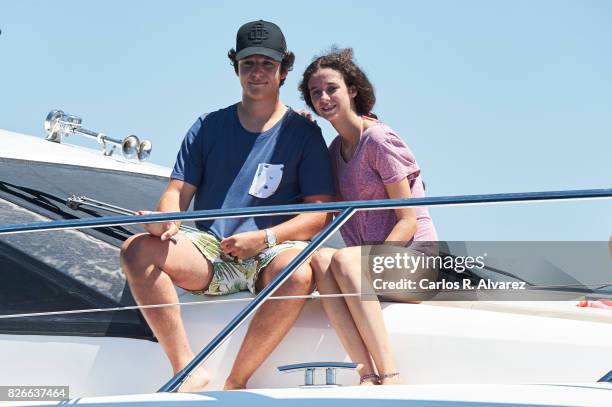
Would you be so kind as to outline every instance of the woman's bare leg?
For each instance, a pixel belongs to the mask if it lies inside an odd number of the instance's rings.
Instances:
[[[379,374],[388,374],[398,372],[388,332],[385,326],[379,301],[374,297],[370,300],[363,300],[359,297],[345,297],[351,316],[369,353],[372,357]],[[348,247],[337,251],[333,254],[330,267],[335,280],[343,293],[361,292],[361,247]],[[383,379],[383,384],[399,383],[399,375]]]
[[[363,341],[350,313],[344,298],[326,298],[322,299],[323,307],[342,344],[353,362],[362,364],[362,366],[358,371],[361,376],[368,374],[376,373],[369,353]],[[331,272],[330,265],[332,257],[337,250],[327,248],[318,251],[312,256],[311,265],[319,293],[324,294],[339,294],[340,290]],[[373,384],[373,380],[367,380],[362,384]]]

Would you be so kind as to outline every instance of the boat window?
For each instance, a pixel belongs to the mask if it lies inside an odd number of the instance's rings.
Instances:
[[[0,277],[3,282],[0,286],[0,315],[107,308],[135,305],[119,265],[119,248],[122,242],[133,233],[141,230],[138,226],[119,227],[17,234],[0,236]],[[102,210],[82,209],[72,210],[65,205],[65,199],[73,194],[93,196],[134,209],[149,209],[155,206],[168,180],[160,177],[62,165],[0,159],[0,224],[11,224],[37,222],[52,219],[70,219],[113,215]],[[36,334],[105,335],[134,337],[152,339],[152,334],[138,311],[121,311],[58,315],[12,319],[0,319],[0,333]]]
[[[72,219],[116,215],[106,211],[92,208],[70,209],[66,204],[66,199],[73,195],[86,196],[133,210],[143,209],[148,210],[154,209],[168,182],[166,177],[86,167],[0,158],[0,199],[4,199],[50,219]],[[139,226],[84,229],[84,232],[118,247],[132,234],[143,230]]]

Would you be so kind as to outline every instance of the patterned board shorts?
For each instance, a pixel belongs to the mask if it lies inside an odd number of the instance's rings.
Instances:
[[[222,295],[234,293],[248,289],[251,293],[255,293],[255,285],[260,271],[264,268],[280,253],[288,249],[296,248],[303,249],[307,246],[308,242],[300,241],[287,241],[266,249],[255,256],[242,260],[237,259],[222,252],[219,239],[209,232],[203,231],[182,230],[181,232],[195,245],[205,258],[213,264],[213,277],[207,289],[194,291],[186,290],[198,295]]]

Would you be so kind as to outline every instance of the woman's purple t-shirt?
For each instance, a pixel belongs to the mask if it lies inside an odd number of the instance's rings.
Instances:
[[[411,151],[401,138],[388,126],[382,123],[378,123],[363,132],[353,157],[347,163],[341,155],[341,140],[339,135],[334,139],[329,148],[336,187],[341,199],[347,201],[385,199],[389,198],[384,185],[398,182],[405,178],[409,180],[412,197],[424,197],[425,195],[419,167]],[[394,210],[357,211],[341,229],[342,236],[348,246],[356,246],[384,242],[397,222]],[[412,241],[437,241],[437,233],[426,207],[416,207],[417,228]]]

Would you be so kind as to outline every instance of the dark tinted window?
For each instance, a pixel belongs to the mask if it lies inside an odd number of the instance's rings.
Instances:
[[[6,315],[119,307],[134,304],[119,266],[119,247],[126,238],[142,229],[135,226],[6,235],[0,238],[0,315]],[[167,178],[114,171],[7,159],[0,159],[0,224],[30,223],[50,219],[70,219],[114,215],[104,211],[85,208],[74,211],[64,204],[71,195],[85,196],[131,209],[153,209],[167,183]],[[121,311],[117,312],[100,312],[0,319],[0,332],[31,334],[110,335],[152,339],[152,335],[138,311]]]

